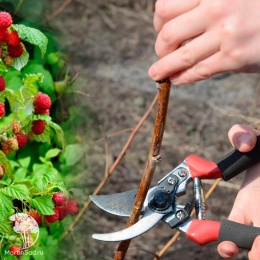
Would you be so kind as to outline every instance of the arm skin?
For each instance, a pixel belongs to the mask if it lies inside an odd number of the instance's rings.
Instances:
[[[243,224],[252,225],[260,227],[260,163],[248,169],[246,173],[241,187],[238,193],[231,212],[229,216],[229,220],[235,221]],[[247,152],[253,148],[256,142],[256,137],[260,133],[245,125],[234,125],[230,130],[228,135],[231,143],[235,148],[243,152]],[[220,255],[224,258],[231,258],[237,255],[239,251],[237,246],[231,242],[226,241],[219,244],[218,249]],[[256,238],[252,248],[248,254],[249,260],[255,260],[260,259],[260,236]]]
[[[149,69],[149,76],[154,80],[160,80],[169,77],[173,84],[178,85],[190,83],[211,77],[216,74],[230,71],[241,72],[260,72],[260,0],[255,0],[158,0],[156,3],[154,19],[154,26],[158,34],[155,46],[155,50],[159,58]]]

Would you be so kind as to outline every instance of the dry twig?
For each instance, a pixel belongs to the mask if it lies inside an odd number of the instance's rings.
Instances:
[[[156,166],[156,162],[160,159],[160,149],[162,141],[167,112],[171,85],[170,81],[167,79],[162,81],[158,87],[159,92],[158,99],[158,104],[156,116],[152,141],[146,165],[139,187],[132,210],[131,214],[128,221],[127,226],[128,227],[134,224],[138,221],[143,205],[146,196],[149,189]],[[124,259],[131,241],[132,240],[125,240],[127,241],[122,241],[119,245],[114,257],[114,260],[120,260]]]

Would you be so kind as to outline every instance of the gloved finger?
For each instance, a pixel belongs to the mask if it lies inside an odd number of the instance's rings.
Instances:
[[[247,152],[253,149],[255,145],[257,140],[256,133],[250,126],[246,125],[237,125],[239,124],[232,126],[228,133],[228,136],[231,143],[236,149],[242,152]]]
[[[197,7],[200,1],[201,0],[184,0],[186,1],[180,0],[157,0],[156,4],[155,4],[154,25],[155,29],[159,32],[162,28],[165,23],[170,20]]]

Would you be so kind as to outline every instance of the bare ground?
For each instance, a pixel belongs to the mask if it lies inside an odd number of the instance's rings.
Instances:
[[[147,70],[153,61],[157,59],[153,47],[156,35],[153,30],[151,6],[145,3],[141,6],[129,6],[129,2],[108,1],[104,4],[100,1],[74,1],[58,16],[51,21],[61,31],[65,42],[63,48],[70,50],[73,69],[79,73],[78,89],[90,95],[86,98],[82,96],[77,99],[83,110],[81,135],[90,151],[86,157],[86,170],[80,174],[80,187],[84,189],[86,195],[91,194],[102,178],[105,170],[105,158],[109,158],[110,165],[118,155],[129,135],[129,130],[108,138],[109,152],[106,157],[104,136],[134,127],[148,108],[157,91],[154,83],[147,75]],[[157,167],[153,183],[154,184],[188,155],[194,153],[210,160],[215,160],[231,149],[227,136],[228,129],[235,123],[251,123],[256,121],[260,113],[257,103],[259,89],[257,75],[224,74],[205,81],[172,89],[167,122],[161,153],[163,160]],[[111,260],[118,243],[105,243],[94,241],[90,235],[95,232],[110,232],[123,229],[127,219],[112,216],[92,206],[74,232],[73,237],[78,249],[78,255],[74,258],[67,253],[65,259],[94,259]],[[114,172],[110,180],[102,190],[103,194],[120,192],[138,187],[149,149],[155,115],[154,111],[139,131],[121,163]],[[133,240],[127,255],[126,260],[153,260],[155,254],[170,238],[175,232],[160,222],[157,227],[140,237]],[[219,220],[228,216],[237,192],[237,187],[241,183],[242,177],[236,177],[227,188],[221,183],[207,203],[207,219]],[[183,236],[167,251],[161,260],[174,259],[221,259],[217,253],[216,244],[202,247],[195,245]],[[95,120],[84,116],[84,109],[90,109],[95,116]],[[63,1],[51,1],[50,10],[56,10]],[[247,251],[242,251],[235,259],[247,259]],[[92,119],[91,129],[84,128],[84,124]],[[209,190],[210,184],[204,183],[205,190]],[[84,131],[92,131],[91,135]]]

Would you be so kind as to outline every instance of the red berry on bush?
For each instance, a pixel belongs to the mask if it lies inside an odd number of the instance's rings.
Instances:
[[[9,45],[14,47],[19,45],[20,43],[20,38],[17,31],[11,31],[11,32],[7,34],[7,41]]]
[[[42,93],[38,93],[35,97],[35,99],[34,104],[37,109],[44,110],[50,109],[51,105],[51,101],[50,97],[46,94]]]
[[[0,28],[0,41],[3,42],[6,40],[8,33],[7,29]]]
[[[37,115],[41,114],[45,114],[49,115],[50,113],[49,109],[42,109],[37,106],[34,108],[34,113]]]
[[[24,49],[21,43],[19,45],[15,46],[8,45],[8,50],[9,54],[12,58],[16,58],[21,56],[23,54],[24,50]]]
[[[27,142],[27,137],[26,135],[22,133],[18,133],[16,136],[18,144],[18,147],[21,148],[25,146],[26,146]]]
[[[73,215],[77,215],[79,211],[79,205],[76,199],[74,198],[70,198],[72,199],[69,199],[66,205],[66,209],[68,214]]]
[[[58,207],[63,206],[66,202],[66,198],[64,194],[62,193],[55,193],[54,195],[53,193],[52,199],[54,203],[54,205]]]
[[[0,117],[2,117],[5,113],[5,107],[3,103],[0,103]]]
[[[45,218],[46,219],[48,223],[53,223],[59,220],[59,212],[58,208],[55,207],[54,210],[54,214],[52,215],[46,215]]]
[[[1,12],[0,13],[0,28],[5,28],[5,29],[11,26],[13,22],[12,17],[8,12],[3,11]]]
[[[40,213],[39,213],[34,209],[32,209],[28,212],[27,213],[28,215],[34,218],[38,225],[39,226],[41,225],[42,221],[42,217]]]
[[[12,256],[17,256],[21,255],[21,247],[18,245],[12,245],[14,246],[10,246],[9,249],[10,254],[14,255]]]
[[[32,122],[32,132],[37,135],[39,135],[43,133],[45,129],[45,123],[44,121],[39,119],[40,120],[36,120]]]
[[[64,206],[58,207],[59,215],[59,220],[61,221],[66,217],[68,213],[67,212],[66,205],[62,205]]]
[[[0,76],[0,92],[4,91],[6,87],[6,83],[4,77],[2,76]]]

